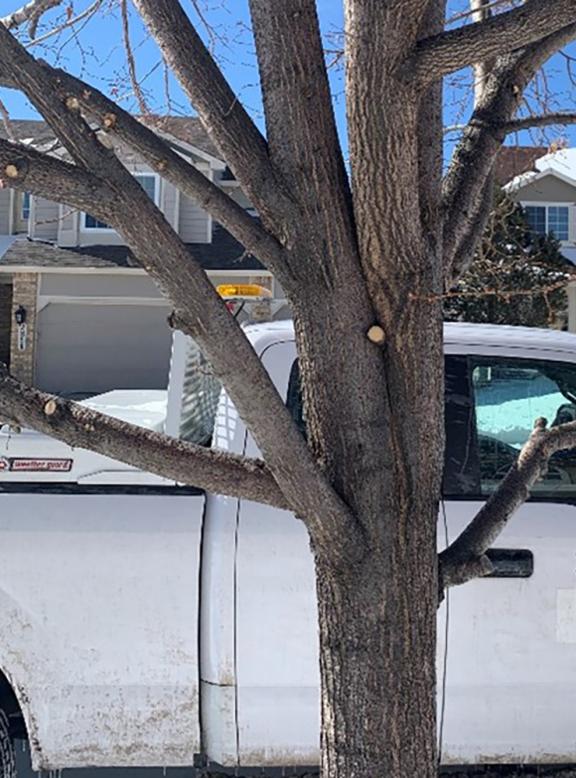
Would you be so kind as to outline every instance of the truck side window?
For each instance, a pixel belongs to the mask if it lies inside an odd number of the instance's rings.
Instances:
[[[475,410],[475,420],[482,495],[487,495],[494,491],[513,463],[530,434],[537,418],[545,417],[551,427],[576,419],[576,368],[566,363],[519,359],[471,358],[470,364]],[[557,453],[551,458],[547,475],[533,487],[532,493],[536,497],[576,497],[576,449]]]
[[[445,363],[446,381],[446,446],[443,491],[446,496],[455,495],[479,495],[479,466],[475,444],[474,407],[471,398],[470,377],[467,357],[448,356]],[[294,420],[304,436],[306,436],[306,424],[302,398],[298,360],[294,361],[290,373],[286,403]]]
[[[466,356],[449,355],[445,359],[445,421],[446,443],[444,466],[443,493],[445,497],[456,496],[478,496],[480,491],[480,471],[476,441],[476,434],[474,406],[468,360]]]

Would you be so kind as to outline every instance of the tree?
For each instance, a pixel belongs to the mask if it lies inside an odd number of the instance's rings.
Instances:
[[[494,158],[508,131],[560,119],[520,115],[524,92],[546,60],[576,37],[575,0],[528,0],[514,7],[497,0],[491,17],[474,1],[473,20],[446,30],[443,0],[345,0],[346,94],[350,156],[348,173],[337,137],[315,0],[249,0],[267,125],[264,138],[232,91],[178,0],[134,0],[134,4],[228,165],[262,217],[258,223],[112,100],[80,79],[33,57],[6,28],[0,26],[0,75],[4,83],[22,91],[44,117],[69,153],[70,162],[6,141],[0,142],[0,169],[7,185],[64,202],[114,226],[173,303],[173,324],[199,343],[257,441],[263,460],[246,460],[186,444],[112,420],[1,377],[1,417],[158,473],[219,492],[292,509],[308,528],[316,566],[320,633],[323,778],[428,778],[435,774],[435,634],[438,592],[489,570],[485,551],[541,474],[552,451],[575,444],[573,424],[548,430],[540,423],[500,489],[437,562],[436,529],[443,457],[442,296],[469,266],[490,211]],[[158,171],[204,207],[277,276],[293,307],[308,432],[305,442],[241,330],[183,244],[94,128],[130,145]],[[475,108],[443,178],[441,82],[452,73],[475,63],[478,84]],[[33,0],[21,9],[23,19],[49,3]]]
[[[471,266],[445,298],[444,311],[445,320],[545,327],[559,323],[566,313],[567,303],[566,286],[574,276],[574,266],[561,254],[560,245],[552,235],[542,236],[533,232],[527,222],[522,207],[507,198],[503,192],[497,190],[488,222]]]

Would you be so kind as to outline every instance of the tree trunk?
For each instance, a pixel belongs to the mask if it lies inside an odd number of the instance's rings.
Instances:
[[[394,547],[372,551],[360,566],[338,573],[318,560],[316,567],[320,633],[322,733],[322,778],[431,778],[436,775],[436,711],[435,688],[436,621],[435,572],[435,564],[425,564],[425,560],[405,547],[400,538]],[[413,560],[405,565],[408,550]],[[410,568],[415,562],[418,568],[417,574]],[[416,513],[410,519],[419,522]]]
[[[437,594],[437,548],[436,535],[442,464],[443,418],[443,374],[441,300],[425,298],[434,288],[434,281],[415,271],[405,286],[404,309],[387,330],[385,342],[378,346],[367,337],[368,325],[375,321],[371,306],[357,293],[350,278],[345,288],[348,300],[327,293],[303,311],[296,305],[296,328],[304,385],[309,441],[335,487],[357,517],[365,539],[366,554],[360,563],[342,567],[317,551],[316,564],[321,654],[322,714],[322,778],[431,778],[436,774],[435,679]],[[309,392],[330,374],[330,393]],[[423,289],[424,300],[413,300],[409,293]],[[349,306],[351,293],[356,304]]]

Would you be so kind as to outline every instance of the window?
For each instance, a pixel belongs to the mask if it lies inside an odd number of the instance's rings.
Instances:
[[[135,174],[134,176],[153,202],[158,203],[158,193],[157,176],[150,174]],[[109,225],[99,220],[95,217],[86,213],[83,216],[83,228],[87,230],[105,230],[109,231],[114,230]]]
[[[543,236],[551,234],[559,241],[569,241],[569,206],[542,206],[528,205],[524,207],[526,219],[532,231]]]
[[[21,206],[21,220],[26,221],[30,218],[30,193],[25,191],[22,195]]]
[[[532,431],[535,419],[545,417],[551,427],[576,419],[576,368],[566,363],[517,360],[478,359],[469,361],[473,395],[475,423],[471,442],[476,444],[479,472],[480,492],[487,495],[494,490],[505,475]],[[546,476],[533,487],[534,496],[576,496],[576,449],[557,453],[551,458]]]
[[[445,359],[445,402],[446,445],[443,486],[444,496],[477,499],[492,493],[509,470],[529,436],[538,417],[545,417],[551,427],[576,419],[576,365],[560,362],[486,358],[450,355]],[[542,499],[560,498],[576,500],[576,449],[557,453],[551,458],[547,475],[532,488],[533,497]],[[287,406],[300,429],[306,435],[306,426],[302,403],[298,365],[297,360],[291,369],[287,397]]]
[[[221,389],[221,384],[214,374],[212,368],[200,349],[191,338],[188,337],[182,400],[180,427],[180,437],[185,440],[200,445],[209,446],[211,442]]]

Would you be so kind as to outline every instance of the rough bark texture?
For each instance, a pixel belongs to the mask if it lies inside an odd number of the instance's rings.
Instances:
[[[199,343],[254,436],[265,462],[221,456],[134,429],[60,401],[54,403],[4,376],[0,384],[0,408],[8,418],[178,480],[292,509],[306,523],[315,559],[319,610],[322,695],[322,778],[431,778],[436,772],[435,636],[438,590],[487,572],[485,552],[556,448],[575,444],[576,429],[538,430],[519,464],[464,535],[443,556],[439,582],[436,531],[443,453],[443,365],[441,297],[444,286],[464,269],[485,224],[494,159],[522,101],[522,91],[546,58],[576,36],[574,0],[529,0],[521,7],[445,33],[443,0],[346,0],[346,93],[350,155],[348,176],[338,141],[314,0],[250,0],[268,136],[262,136],[225,80],[180,3],[170,0],[133,0],[138,11],[236,177],[263,217],[258,225],[178,156],[174,149],[89,85],[34,59],[0,25],[0,81],[22,90],[48,121],[75,164],[44,156],[7,141],[0,141],[0,175],[15,188],[58,199],[92,213],[114,226],[174,306],[173,323]],[[293,307],[308,433],[305,441],[244,335],[179,237],[94,131],[87,118],[132,147],[158,171],[208,210],[279,277]],[[473,114],[442,185],[441,76],[463,66],[495,59],[489,78],[484,71]]]
[[[322,706],[322,777],[367,778],[371,776],[432,776],[436,774],[436,735],[434,698],[435,688],[435,668],[428,655],[435,652],[435,642],[428,643],[435,630],[436,599],[428,596],[423,602],[414,599],[418,586],[403,588],[401,561],[392,549],[373,548],[362,564],[350,569],[345,576],[317,564],[317,585],[321,641],[320,658],[323,683]],[[392,583],[394,575],[400,586]]]

